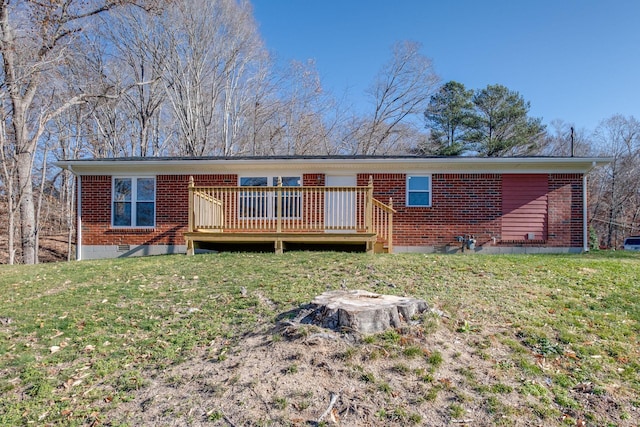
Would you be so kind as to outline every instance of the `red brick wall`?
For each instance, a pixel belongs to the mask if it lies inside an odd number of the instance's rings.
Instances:
[[[374,181],[374,197],[384,203],[388,203],[390,196],[397,212],[394,216],[394,246],[443,246],[454,242],[456,236],[471,234],[476,236],[479,245],[491,243],[494,236],[499,243],[501,237],[502,215],[502,174],[432,174],[432,207],[406,207],[406,174],[358,174],[358,186],[367,185],[371,175]],[[582,178],[580,174],[549,174],[548,219],[548,233],[546,247],[582,247],[582,228]]]
[[[82,234],[82,244],[87,245],[98,245],[103,240],[105,235],[110,230],[111,216],[111,202],[112,180],[111,176],[82,176],[80,179],[81,184]]]
[[[556,247],[583,247],[583,183],[581,174],[551,174],[549,177],[549,188],[548,237],[547,246]]]
[[[457,235],[474,234],[480,244],[490,241],[492,236],[499,236],[500,228],[501,205],[500,190],[502,177],[498,174],[432,174],[432,207],[406,207],[406,174],[372,174],[374,182],[374,197],[387,204],[389,199],[393,198],[393,205],[397,212],[394,216],[394,246],[442,246],[454,242]],[[359,174],[358,185],[364,185],[368,182],[369,174]]]
[[[501,186],[502,178],[500,174],[432,174],[432,207],[406,207],[406,174],[366,174],[357,175],[357,185],[366,186],[371,175],[374,181],[374,197],[387,204],[390,196],[398,213],[394,215],[395,246],[441,246],[454,242],[456,236],[473,233],[478,239],[478,244],[490,243],[493,236],[500,240],[501,220]],[[152,229],[112,229],[111,224],[111,198],[112,176],[85,176],[81,177],[82,201],[82,237],[84,245],[153,244],[185,244],[181,234],[187,229],[188,187],[189,174],[181,175],[160,175],[156,177],[156,227]],[[582,216],[583,212],[582,179],[581,174],[549,174],[548,217],[548,233],[546,247],[582,247]],[[195,184],[203,186],[235,186],[239,182],[236,174],[194,175]],[[325,174],[303,174],[303,185],[325,185]]]
[[[325,174],[303,174],[302,181],[302,185],[305,186],[325,186]]]
[[[81,176],[82,204],[82,245],[118,245],[122,244],[139,245],[181,245],[185,244],[182,234],[187,229],[188,221],[188,187],[189,175],[157,175],[156,180],[156,228],[133,229],[111,228],[111,206],[112,176]],[[228,174],[226,175],[194,175],[194,181],[196,185],[207,186],[237,186],[237,175]]]

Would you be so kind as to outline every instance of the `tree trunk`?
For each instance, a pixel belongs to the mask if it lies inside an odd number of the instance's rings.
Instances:
[[[34,263],[39,263],[39,239],[40,235],[38,231],[40,230],[40,226],[42,203],[46,181],[47,167],[47,155],[48,151],[46,143],[45,146],[43,156],[41,175],[41,181],[38,195],[37,202],[34,202],[35,206],[35,210],[34,221],[36,231],[34,237],[35,237],[34,248],[35,257],[34,258]]]
[[[17,160],[18,183],[20,198],[20,217],[22,250],[23,264],[35,264],[36,260],[36,237],[37,231],[35,217],[35,209],[33,195],[33,183],[31,174],[33,157],[31,153],[27,152],[18,153]]]
[[[8,211],[8,264],[11,265],[15,264],[15,209],[13,201],[13,189],[7,187]]]
[[[5,187],[4,189],[7,202],[7,214],[8,258],[7,263],[12,266],[15,262],[15,233],[16,229],[15,220],[16,208],[15,199],[16,195],[15,180],[15,167],[14,162],[9,163],[9,159],[5,157],[5,147],[7,136],[5,125],[4,118],[0,118],[0,163],[2,166],[2,174]]]

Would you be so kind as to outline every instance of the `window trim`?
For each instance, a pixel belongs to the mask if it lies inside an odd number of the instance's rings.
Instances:
[[[111,222],[110,227],[113,229],[155,229],[157,222],[157,180],[156,176],[150,175],[136,175],[116,176],[112,176],[111,195]],[[115,182],[119,179],[131,179],[132,184],[130,204],[131,203],[131,225],[115,225],[115,203],[118,202],[115,198],[116,194]],[[137,202],[153,203],[153,224],[149,225],[135,225],[137,214]],[[137,183],[138,179],[152,179],[154,188],[153,200],[137,200]]]
[[[433,193],[432,188],[432,174],[407,174],[405,183],[406,187],[405,200],[405,206],[415,208],[428,208],[432,207],[432,197]],[[424,190],[410,190],[409,186],[409,182],[412,177],[428,178],[429,182],[428,189]],[[428,205],[420,205],[410,204],[410,193],[428,193]]]

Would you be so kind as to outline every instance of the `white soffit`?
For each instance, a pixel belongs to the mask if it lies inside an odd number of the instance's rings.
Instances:
[[[606,165],[612,159],[604,158],[473,158],[469,157],[449,158],[413,158],[409,157],[359,158],[304,158],[239,158],[217,159],[205,158],[183,159],[166,158],[128,159],[75,160],[55,162],[56,166],[73,171],[76,175],[104,175],[167,174],[171,175],[222,174],[237,174],[262,171],[277,175],[281,171],[298,170],[302,173],[330,173],[334,172],[347,173],[463,173],[586,173],[594,167]]]

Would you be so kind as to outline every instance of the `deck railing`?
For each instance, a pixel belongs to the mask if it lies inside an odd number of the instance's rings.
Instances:
[[[393,207],[393,201],[390,197],[388,205],[381,202],[376,199],[372,199],[373,208],[372,223],[373,231],[377,234],[378,238],[387,243],[387,250],[389,253],[393,253],[393,215],[396,211]]]
[[[280,179],[277,187],[254,187],[194,186],[193,177],[189,180],[189,232],[257,232],[288,233],[357,232],[375,233],[390,246],[392,241],[393,207],[385,204],[373,198],[373,183],[371,179],[369,185],[361,187],[321,187],[315,186],[293,187],[284,187]]]

